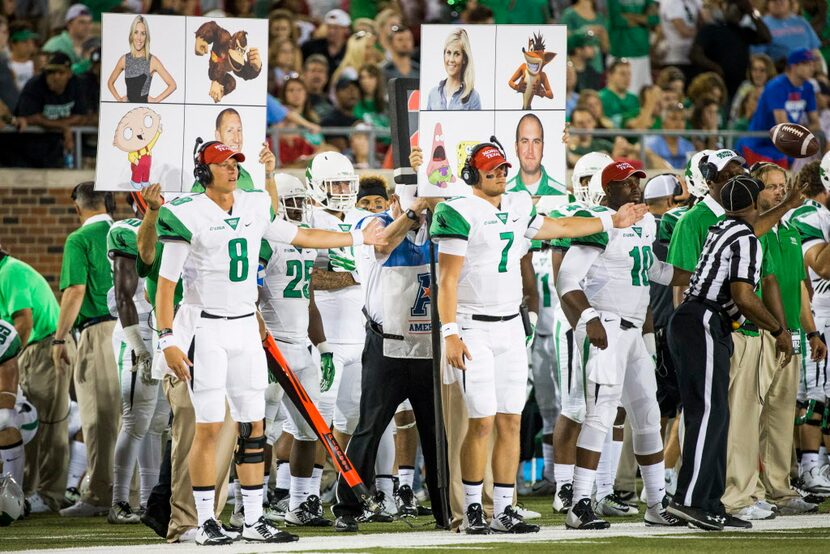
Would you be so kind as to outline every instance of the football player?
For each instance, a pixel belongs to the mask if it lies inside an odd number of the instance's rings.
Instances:
[[[577,461],[574,476],[573,504],[567,515],[566,527],[580,529],[605,529],[610,525],[595,515],[590,500],[601,452],[621,402],[631,420],[634,451],[642,473],[647,499],[646,524],[677,526],[684,523],[666,512],[663,453],[654,369],[654,342],[649,307],[649,285],[651,280],[667,285],[688,283],[689,274],[654,259],[651,248],[656,232],[654,217],[648,213],[642,220],[628,227],[590,235],[573,241],[562,263],[557,284],[563,308],[574,330],[574,343],[583,346],[583,366],[585,375],[586,413],[577,443]],[[639,202],[641,198],[639,179],[647,176],[626,162],[610,164],[601,173],[601,189],[595,196],[607,195],[605,202],[611,212],[630,202]],[[648,347],[643,333],[651,334]]]
[[[156,298],[159,339],[167,367],[181,380],[188,382],[197,422],[189,463],[198,520],[197,544],[228,544],[232,539],[223,533],[214,517],[215,450],[217,437],[225,416],[225,397],[240,428],[235,459],[242,488],[245,516],[242,539],[261,542],[284,542],[296,540],[296,536],[276,529],[262,516],[265,391],[267,387],[267,367],[256,312],[258,252],[262,239],[273,240],[303,248],[342,248],[381,241],[376,225],[351,233],[297,227],[275,216],[267,193],[260,191],[245,192],[236,190],[237,164],[246,157],[217,141],[203,144],[196,156],[195,174],[206,189],[204,194],[176,199],[160,209],[158,225],[159,239],[165,243]],[[184,297],[174,320],[173,305],[174,290],[185,265],[187,260]]]
[[[136,217],[115,222],[110,228],[107,237],[108,255],[112,263],[114,288],[110,290],[110,310],[119,318],[113,333],[113,349],[120,374],[122,415],[121,426],[115,447],[113,467],[113,498],[107,521],[113,524],[138,524],[139,516],[129,505],[129,491],[136,463],[138,461],[140,478],[140,505],[145,506],[151,490],[158,480],[161,457],[161,436],[168,422],[170,410],[159,381],[152,378],[151,373],[153,345],[150,318],[152,308],[145,298],[144,279],[137,274],[137,234],[148,205],[139,193],[130,193],[128,198]]]
[[[549,218],[537,215],[530,196],[525,193],[505,193],[509,165],[501,148],[492,142],[480,144],[471,151],[461,175],[471,187],[472,195],[454,198],[437,205],[431,229],[432,238],[439,240],[439,310],[448,376],[460,384],[468,413],[468,429],[461,450],[461,467],[466,509],[463,527],[467,533],[480,534],[491,532],[522,533],[536,532],[540,527],[524,523],[512,505],[519,454],[518,436],[527,380],[526,332],[519,315],[522,293],[520,262],[530,244],[525,239],[548,240],[558,237],[577,237],[634,224],[645,212],[645,207],[629,205],[614,214],[606,213],[597,218]],[[495,426],[497,438],[492,452],[494,516],[490,525],[485,520],[481,503],[482,487],[490,434]]]
[[[18,384],[17,356],[22,348],[20,339],[15,327],[11,322],[0,320],[0,461],[3,465],[2,472],[10,474],[22,489],[23,483],[25,459],[24,446],[28,441],[25,435],[29,432],[28,440],[34,435],[33,430],[37,429],[37,413],[33,406],[27,402]]]

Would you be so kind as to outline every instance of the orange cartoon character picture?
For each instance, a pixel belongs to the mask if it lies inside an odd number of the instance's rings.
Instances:
[[[208,69],[208,76],[211,82],[209,96],[217,104],[222,98],[235,90],[237,84],[234,75],[244,80],[251,80],[257,77],[262,69],[262,62],[258,48],[248,46],[248,33],[243,30],[232,34],[214,21],[210,21],[200,25],[195,34],[195,40],[194,53],[198,56],[210,54]]]
[[[531,103],[534,96],[552,99],[553,95],[550,83],[546,74],[543,70],[544,66],[555,58],[555,53],[545,51],[545,43],[541,33],[535,33],[529,38],[527,49],[522,48],[525,62],[521,64],[511,77],[508,83],[511,88],[518,92],[522,93],[523,101],[522,110],[531,109]]]
[[[152,160],[151,153],[162,131],[161,119],[158,113],[146,107],[140,107],[131,110],[124,115],[117,125],[113,142],[114,146],[127,154],[131,172],[130,184],[134,189],[139,190],[149,185]]]

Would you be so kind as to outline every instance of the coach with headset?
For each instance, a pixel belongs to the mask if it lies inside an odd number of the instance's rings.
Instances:
[[[72,194],[75,209],[81,221],[81,227],[70,234],[65,242],[60,281],[62,295],[58,324],[52,344],[52,359],[58,373],[67,372],[71,364],[87,454],[90,486],[77,503],[59,512],[66,517],[82,517],[107,514],[111,503],[114,449],[120,421],[120,395],[119,376],[112,346],[112,337],[115,319],[110,313],[107,303],[107,293],[113,285],[112,273],[107,253],[107,234],[113,222],[114,201],[111,193],[94,191],[94,182],[83,182],[76,186]],[[72,340],[70,332],[73,328],[79,332],[76,357],[71,361],[68,353],[67,342]]]

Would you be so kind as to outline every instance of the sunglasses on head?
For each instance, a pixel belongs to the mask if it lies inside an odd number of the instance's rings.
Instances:
[[[286,81],[294,79],[300,79],[300,74],[296,72],[293,71],[286,74],[282,77],[283,81]]]
[[[392,33],[401,33],[406,31],[409,29],[405,26],[401,25],[395,25],[391,26],[390,31]]]

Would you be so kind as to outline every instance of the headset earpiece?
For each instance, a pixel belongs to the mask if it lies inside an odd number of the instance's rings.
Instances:
[[[193,173],[195,180],[205,187],[211,186],[213,179],[209,166],[202,161],[202,154],[207,147],[218,142],[219,141],[211,141],[205,142],[198,136],[194,148],[194,168]]]
[[[709,156],[707,155],[702,158],[699,164],[699,169],[703,178],[707,182],[711,182],[716,180],[719,172],[716,165],[709,161]]]
[[[473,160],[476,154],[485,147],[490,146],[498,148],[504,156],[504,152],[500,145],[494,136],[489,137],[493,142],[482,143],[475,146],[466,159],[461,172],[461,178],[470,186],[475,186],[479,181],[479,175],[478,171],[473,164]]]

